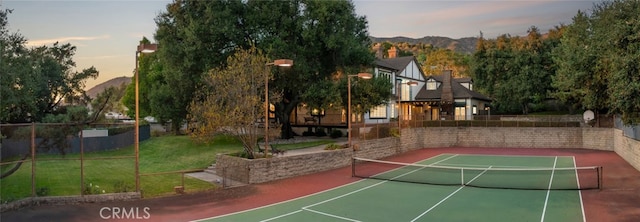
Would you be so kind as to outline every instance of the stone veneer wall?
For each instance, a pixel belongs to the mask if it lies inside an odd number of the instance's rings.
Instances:
[[[341,167],[348,166],[351,162],[352,151],[349,149],[342,149],[338,150],[329,150],[321,152],[300,155],[268,158],[250,159],[241,158],[225,155],[218,155],[216,162],[216,172],[219,172],[226,179],[231,179],[239,182],[252,184],[253,183],[259,183],[319,172]]]
[[[640,141],[635,140],[625,136],[622,130],[617,129],[613,129],[614,135],[614,151],[621,157],[629,163],[635,168],[640,171]]]
[[[370,140],[354,141],[353,145],[357,145],[357,151],[353,152],[347,149],[320,152],[301,155],[249,160],[225,155],[219,155],[216,164],[218,173],[224,172],[223,177],[246,183],[259,183],[302,175],[333,169],[350,165],[352,155],[372,159],[378,159],[399,154],[415,149],[445,147],[479,147],[512,148],[580,148],[610,151],[614,151],[636,168],[640,170],[640,142],[623,136],[620,130],[609,128],[568,128],[538,127],[509,128],[493,127],[429,127],[427,128],[413,128],[403,129],[401,138],[393,137]]]

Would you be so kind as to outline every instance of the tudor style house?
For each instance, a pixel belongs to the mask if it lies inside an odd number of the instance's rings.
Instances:
[[[374,73],[375,77],[383,77],[393,83],[392,96],[387,104],[381,105],[360,116],[352,116],[352,122],[363,122],[369,124],[387,123],[398,120],[404,121],[417,120],[472,120],[474,115],[484,114],[491,103],[491,99],[473,90],[473,83],[471,78],[453,78],[451,70],[445,70],[439,75],[425,75],[422,70],[415,56],[409,56],[397,57],[397,48],[393,47],[388,50],[388,58],[383,58],[381,49],[376,54]],[[302,106],[293,111],[291,121],[293,126],[307,126],[346,127],[347,118],[345,109],[339,110],[308,110],[308,107]]]
[[[377,56],[375,74],[387,78],[394,83],[393,91],[394,97],[388,104],[377,107],[365,115],[365,123],[381,123],[397,119],[404,121],[411,120],[472,120],[474,116],[485,112],[489,107],[491,99],[473,90],[473,82],[471,78],[453,78],[451,70],[445,70],[439,75],[432,75],[426,76],[423,72],[414,56],[397,57],[397,49],[393,46],[388,52],[388,58],[380,58],[380,50]]]

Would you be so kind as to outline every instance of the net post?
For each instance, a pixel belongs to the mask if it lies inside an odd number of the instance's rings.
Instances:
[[[350,158],[352,159],[352,177],[355,177],[355,157]]]
[[[461,185],[464,185],[462,186],[466,185],[464,181],[464,169],[463,168],[459,169],[461,170],[460,175],[461,173]]]
[[[603,175],[602,177],[603,172],[603,168],[604,167],[600,166],[596,169],[598,169],[598,189],[601,190],[602,190],[603,186]]]

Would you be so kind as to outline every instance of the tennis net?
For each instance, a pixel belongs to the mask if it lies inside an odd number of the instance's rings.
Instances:
[[[573,190],[600,189],[602,184],[602,167],[596,166],[590,167],[546,168],[486,167],[460,167],[428,165],[375,160],[355,157],[352,162],[352,175],[356,177],[436,185],[460,185],[485,188],[518,189],[529,190]]]

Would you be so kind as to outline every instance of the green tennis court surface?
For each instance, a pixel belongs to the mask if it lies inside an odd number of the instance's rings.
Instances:
[[[444,154],[411,164],[401,164],[390,162],[370,160],[356,160],[353,175],[370,178],[343,186],[297,199],[232,214],[199,220],[202,221],[585,221],[580,189],[598,189],[600,184],[600,171],[596,168],[575,168],[574,157],[560,156],[504,156]]]

